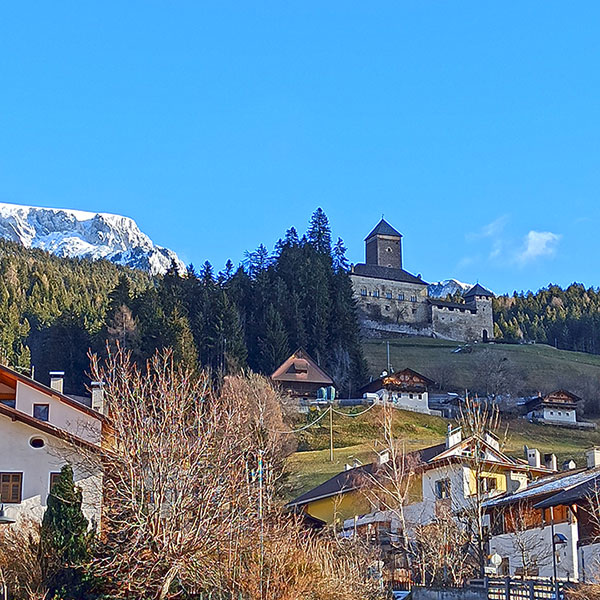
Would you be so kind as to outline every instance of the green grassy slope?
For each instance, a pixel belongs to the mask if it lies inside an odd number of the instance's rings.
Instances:
[[[483,356],[490,355],[498,359],[506,359],[510,374],[524,391],[550,390],[557,387],[580,386],[582,381],[588,382],[600,380],[600,355],[557,350],[549,346],[540,344],[520,345],[498,344],[473,344],[471,353],[452,353],[458,343],[428,338],[409,337],[390,340],[390,361],[395,370],[409,367],[430,376],[435,380],[446,379],[445,385],[457,389],[476,389],[482,385],[479,379],[479,366]],[[385,340],[366,340],[363,346],[371,374],[376,375],[386,368],[387,362]]]

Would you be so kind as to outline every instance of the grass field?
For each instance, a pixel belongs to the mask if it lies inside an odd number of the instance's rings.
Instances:
[[[458,389],[477,389],[478,361],[484,351],[509,362],[511,371],[530,390],[544,390],[572,386],[582,381],[600,381],[600,356],[559,350],[543,345],[509,345],[501,344],[475,345],[471,353],[453,353],[456,343],[426,338],[403,338],[390,341],[390,361],[396,371],[407,366],[436,378],[434,374],[442,372],[451,379],[451,387]],[[294,497],[315,486],[344,469],[344,465],[357,459],[364,463],[373,460],[381,434],[379,406],[364,415],[354,418],[336,415],[334,421],[334,462],[329,461],[329,431],[327,419],[298,436],[298,451],[287,460],[291,473],[288,497]],[[538,448],[541,453],[555,452],[561,462],[567,458],[573,458],[583,466],[585,449],[600,444],[600,431],[583,431],[531,424],[521,418],[514,417],[503,422],[508,429],[507,452],[521,457],[524,444]],[[441,418],[397,410],[394,427],[396,436],[406,444],[407,451],[432,445],[444,441],[448,421]],[[371,374],[375,376],[387,366],[386,341],[366,341],[364,347]]]
[[[430,338],[407,337],[390,340],[390,361],[395,370],[409,367],[430,376],[435,380],[439,379],[436,375],[443,375],[450,387],[457,389],[476,389],[481,386],[478,377],[478,365],[483,353],[490,354],[500,360],[506,359],[509,371],[512,375],[526,391],[548,390],[563,387],[572,387],[580,382],[600,381],[600,356],[583,353],[560,350],[541,344],[514,345],[508,344],[474,344],[470,353],[453,353],[458,343]],[[386,340],[367,340],[362,344],[371,375],[376,376],[387,366]]]

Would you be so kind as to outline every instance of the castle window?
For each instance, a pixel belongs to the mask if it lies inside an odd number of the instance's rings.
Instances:
[[[386,305],[385,308],[386,311],[389,311],[390,310],[390,306],[388,305]]]
[[[392,299],[392,293],[390,292],[386,292],[386,298],[388,299]]]
[[[378,298],[379,296],[379,290],[374,290],[373,293],[373,297],[374,297]]]
[[[398,296],[398,300],[403,301],[404,299],[404,295],[403,293],[399,293]]]
[[[367,291],[364,287],[362,290],[361,288],[361,296],[367,296]]]
[[[410,300],[412,302],[416,302],[417,300],[417,296],[415,295],[411,295]]]
[[[391,247],[387,247],[386,250],[387,253],[392,252],[392,248]]]

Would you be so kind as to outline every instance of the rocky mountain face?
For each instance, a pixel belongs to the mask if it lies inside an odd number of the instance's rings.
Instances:
[[[140,230],[134,220],[124,216],[67,209],[60,209],[25,206],[0,202],[0,237],[21,243],[26,247],[40,248],[61,257],[97,259],[105,259],[118,264],[147,271],[153,274],[163,274],[174,260],[180,269],[184,269],[185,265],[172,250],[155,245],[149,237]]]

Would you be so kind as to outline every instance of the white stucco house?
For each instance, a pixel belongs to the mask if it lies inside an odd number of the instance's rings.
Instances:
[[[463,438],[461,427],[449,428],[445,443],[412,453],[417,460],[414,464],[415,494],[411,495],[403,509],[403,517],[408,528],[429,523],[448,511],[452,514],[458,514],[473,507],[474,498],[492,498],[526,488],[528,482],[553,472],[556,460],[542,466],[539,451],[531,449],[527,460],[510,457],[501,450],[498,438],[488,431],[483,437],[475,436]],[[391,523],[391,534],[397,534],[393,511],[375,511],[344,521],[344,529],[348,535],[365,524],[380,522]],[[481,457],[474,461],[476,455]]]
[[[54,373],[49,387],[0,364],[0,501],[7,516],[16,520],[25,519],[41,520],[54,478],[65,464],[72,464],[75,482],[82,490],[83,500],[83,510],[87,518],[99,525],[101,516],[102,480],[98,456],[101,445],[104,422],[102,392],[99,387],[93,391],[92,408],[62,393],[62,374]]]
[[[563,390],[558,390],[543,396],[540,395],[528,401],[526,405],[527,415],[529,420],[548,424],[574,426],[577,424],[577,406],[581,399],[573,393]]]
[[[384,372],[381,377],[370,382],[361,388],[360,392],[365,399],[375,402],[388,403],[399,409],[426,414],[433,414],[429,407],[429,388],[435,383],[430,379],[408,367],[404,369],[390,374]]]

